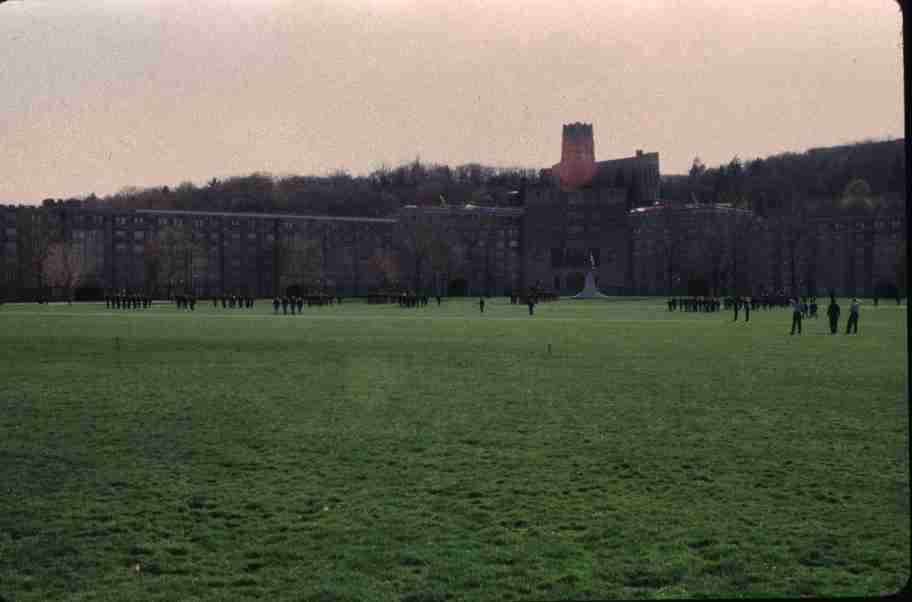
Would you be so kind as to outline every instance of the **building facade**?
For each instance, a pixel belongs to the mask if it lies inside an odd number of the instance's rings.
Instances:
[[[782,213],[762,217],[746,209],[660,201],[659,153],[636,152],[632,157],[596,162],[592,125],[576,123],[564,126],[560,162],[542,172],[544,184],[527,189],[519,207],[482,207],[469,204],[433,207],[406,206],[389,218],[134,209],[118,210],[87,202],[51,203],[41,207],[0,206],[0,298],[29,299],[63,291],[48,275],[49,248],[60,244],[79,267],[78,287],[86,298],[117,290],[142,291],[159,297],[186,291],[203,297],[227,294],[270,296],[308,289],[355,297],[380,290],[410,290],[443,295],[504,295],[533,286],[567,295],[581,291],[586,273],[594,268],[598,286],[604,293],[620,295],[756,295],[760,293],[874,295],[905,288],[905,242],[903,215],[844,215],[824,217]]]

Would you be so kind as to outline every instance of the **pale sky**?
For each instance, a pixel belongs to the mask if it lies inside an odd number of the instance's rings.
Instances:
[[[659,152],[662,173],[685,173],[696,154],[707,164],[861,140],[903,136],[901,15],[895,0],[330,0],[15,0],[0,5],[0,203],[39,202],[42,198],[111,194],[127,186],[169,186],[261,171],[277,174],[325,174],[342,168],[355,175],[415,159],[452,165],[467,163],[541,168],[559,161],[562,123],[593,122],[597,160],[628,156],[640,149]]]

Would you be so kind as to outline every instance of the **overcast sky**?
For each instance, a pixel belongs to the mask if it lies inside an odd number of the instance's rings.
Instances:
[[[640,149],[659,152],[662,173],[684,173],[698,154],[707,164],[859,140],[902,136],[901,14],[894,0],[475,0],[85,0],[14,0],[0,5],[0,203],[39,202],[42,198],[110,194],[126,186],[159,186],[262,171],[278,174],[325,174],[341,168],[358,175],[414,159],[454,165],[470,162],[540,168],[559,161],[561,124],[573,121],[593,122],[597,160],[628,156]]]

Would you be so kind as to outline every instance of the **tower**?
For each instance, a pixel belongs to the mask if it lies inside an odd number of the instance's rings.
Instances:
[[[596,172],[593,131],[592,125],[578,122],[563,125],[561,160],[559,171],[561,187],[566,188],[577,188],[591,184]]]

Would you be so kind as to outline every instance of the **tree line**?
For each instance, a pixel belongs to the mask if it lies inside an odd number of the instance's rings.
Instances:
[[[538,170],[519,168],[500,168],[471,163],[453,168],[445,165],[427,164],[417,160],[394,168],[380,168],[365,176],[353,176],[342,170],[326,176],[309,176],[293,175],[280,177],[261,172],[222,179],[214,178],[201,187],[187,181],[174,188],[168,186],[143,188],[127,187],[115,194],[101,198],[91,195],[85,199],[118,208],[169,209],[182,210],[244,212],[266,212],[369,217],[387,217],[405,205],[438,205],[444,202],[505,206],[519,204],[526,187],[539,183],[540,177]]]
[[[811,149],[802,153],[785,153],[743,161],[736,155],[729,163],[709,168],[696,156],[688,175],[665,175],[662,180],[662,197],[671,200],[701,203],[727,203],[737,207],[749,208],[762,215],[769,213],[801,208],[815,213],[862,212],[881,210],[896,210],[905,203],[905,159],[903,138],[894,140],[861,142],[848,145]]]

